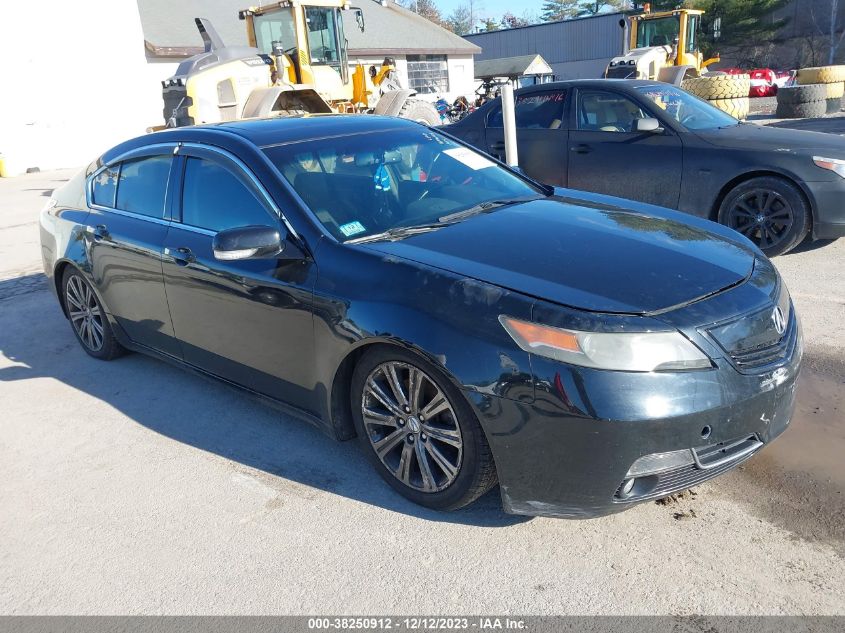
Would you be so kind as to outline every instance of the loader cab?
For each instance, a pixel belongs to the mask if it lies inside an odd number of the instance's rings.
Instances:
[[[335,0],[312,0],[305,4],[294,0],[265,7],[249,9],[240,13],[240,17],[247,21],[247,31],[250,44],[266,55],[274,56],[275,51],[281,50],[288,56],[292,70],[288,78],[292,84],[309,84],[319,86],[321,95],[328,100],[348,99],[351,87],[348,54],[340,3]]]
[[[672,47],[673,56],[672,63],[677,66],[684,65],[691,65],[697,68],[701,66],[700,54],[698,50],[698,33],[702,11],[681,9],[672,11],[653,13],[649,11],[631,18],[630,42],[630,48],[635,49],[662,46],[668,46]]]

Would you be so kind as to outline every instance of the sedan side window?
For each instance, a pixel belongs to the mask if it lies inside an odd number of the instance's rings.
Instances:
[[[92,202],[97,205],[114,209],[120,165],[104,168],[94,177],[92,185]]]
[[[159,218],[164,217],[165,196],[171,162],[171,156],[164,155],[147,157],[123,162],[120,167],[117,189],[115,208],[147,216]]]
[[[588,131],[621,132],[625,133],[634,131],[634,124],[637,119],[650,117],[634,101],[620,94],[601,91],[585,90],[580,92],[577,116],[578,129]]]
[[[515,103],[515,111],[516,127],[522,129],[557,129],[561,127],[563,118],[563,110],[566,98],[566,90],[551,91],[517,96]],[[502,110],[500,106],[488,116],[488,127],[499,128],[503,127]]]
[[[182,223],[188,225],[213,231],[220,231],[228,229],[253,225],[274,225],[273,219],[262,203],[250,189],[234,174],[219,163],[202,158],[188,157],[186,161],[182,199]]]

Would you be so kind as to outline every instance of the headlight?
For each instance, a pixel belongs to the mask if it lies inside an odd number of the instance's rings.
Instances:
[[[813,156],[813,162],[819,167],[834,172],[841,177],[845,179],[845,160],[828,158],[817,156]]]
[[[710,359],[690,341],[679,332],[628,333],[600,333],[569,330],[522,321],[503,315],[498,319],[514,341],[525,351],[575,365],[608,370],[647,372],[658,371],[700,369],[713,367]]]

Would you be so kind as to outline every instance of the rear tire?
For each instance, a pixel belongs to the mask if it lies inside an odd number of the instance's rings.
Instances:
[[[353,418],[363,450],[385,481],[404,497],[420,505],[437,510],[453,510],[468,505],[496,485],[497,477],[491,451],[476,416],[464,397],[438,367],[398,347],[378,346],[365,353],[356,366],[352,376],[351,403]]]
[[[69,267],[64,270],[62,281],[62,295],[70,323],[76,337],[85,352],[96,359],[109,361],[120,356],[126,351],[115,338],[103,306],[90,284],[77,269]]]
[[[416,99],[407,99],[397,117],[413,120],[431,126],[437,126],[442,124],[441,118],[434,105],[424,101]]]
[[[803,240],[810,230],[811,216],[809,206],[797,186],[783,179],[772,177],[757,177],[741,183],[728,192],[721,204],[718,216],[719,222],[743,234],[757,245],[769,258],[789,252]]]

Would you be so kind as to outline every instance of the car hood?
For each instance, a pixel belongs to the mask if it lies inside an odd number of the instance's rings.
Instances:
[[[751,247],[720,237],[703,227],[710,223],[699,220],[684,221],[680,214],[665,210],[662,216],[648,215],[611,205],[584,201],[574,204],[553,197],[500,208],[490,213],[473,216],[462,222],[390,242],[373,242],[362,245],[384,255],[397,256],[567,306],[596,312],[639,314],[659,312],[692,302],[744,281],[753,270],[755,256]]]
[[[845,157],[845,138],[835,134],[780,128],[749,123],[711,130],[698,130],[693,132],[700,138],[714,145],[749,150],[777,151],[787,153],[806,153],[806,150],[828,150],[835,153],[834,158]]]

